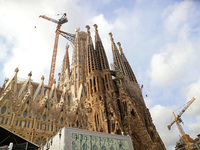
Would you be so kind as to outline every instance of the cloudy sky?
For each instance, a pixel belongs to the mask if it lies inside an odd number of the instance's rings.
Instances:
[[[200,54],[200,0],[100,0],[62,0],[58,1],[46,0],[0,0],[0,86],[2,86],[3,82],[6,77],[11,77],[16,67],[19,67],[19,71],[18,76],[26,79],[29,72],[33,72],[32,80],[39,83],[41,75],[45,75],[47,84],[52,54],[55,35],[56,24],[43,19],[39,19],[38,15],[46,15],[57,20],[60,16],[55,15],[66,12],[69,22],[63,25],[61,29],[66,32],[74,33],[75,29],[79,27],[86,32],[85,25],[89,24],[91,27],[91,32],[94,32],[93,24],[96,23],[99,27],[99,32],[103,42],[110,63],[112,63],[112,56],[110,39],[107,33],[112,32],[115,42],[120,41],[125,54],[131,65],[140,85],[144,84],[143,94],[148,107],[152,115],[153,120],[160,135],[165,144],[166,148],[170,150],[174,149],[175,143],[179,138],[180,134],[175,124],[169,132],[166,126],[173,121],[172,112],[179,108],[193,97],[197,99],[182,116],[184,130],[194,139],[200,132],[200,60],[199,58]],[[59,74],[67,40],[60,36],[56,66],[56,74]],[[70,56],[72,51],[72,46],[70,49]]]

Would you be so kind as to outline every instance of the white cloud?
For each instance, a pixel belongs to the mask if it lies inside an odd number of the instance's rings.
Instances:
[[[19,75],[25,78],[26,78],[28,73],[32,70],[34,75],[33,78],[39,79],[44,73],[43,69],[47,68],[47,67],[49,63],[51,61],[47,59],[51,57],[52,56],[48,52],[49,49],[52,49],[50,45],[44,44],[48,42],[48,40],[52,40],[53,42],[53,38],[49,38],[46,34],[42,34],[40,33],[44,33],[45,26],[37,29],[34,29],[35,22],[34,24],[35,19],[31,12],[27,11],[28,8],[25,8],[25,6],[30,7],[25,4],[21,4],[21,9],[16,9],[16,8],[15,3],[9,3],[9,2],[2,5],[0,6],[0,13],[5,13],[5,14],[1,19],[1,26],[0,24],[1,29],[0,34],[5,37],[5,38],[7,45],[14,43],[14,47],[11,47],[11,49],[6,49],[8,53],[9,50],[12,54],[8,59],[10,60],[4,64],[4,66],[3,70],[5,73],[5,77],[10,77],[13,73],[14,69],[18,66],[20,70]],[[10,11],[3,10],[6,9]],[[1,9],[2,7],[5,9]]]
[[[91,31],[92,37],[93,37],[94,37],[94,29],[93,25],[96,24],[98,25],[98,29],[100,37],[102,41],[103,45],[108,57],[111,58],[112,53],[111,48],[111,43],[109,39],[110,39],[108,33],[112,31],[114,26],[116,26],[112,23],[111,23],[107,20],[105,18],[103,14],[99,14],[101,15],[95,16],[90,20],[90,24],[92,25],[91,29],[92,33]],[[93,43],[94,42],[94,38],[93,39]]]
[[[76,27],[85,25],[84,20],[85,16],[90,17],[89,12],[91,11],[86,8],[79,9],[81,8],[76,5],[76,1],[64,1],[57,3],[46,0],[34,2],[28,2],[24,0],[19,1],[21,2],[11,1],[0,2],[0,38],[4,37],[5,42],[1,46],[1,58],[5,57],[8,53],[12,53],[7,58],[7,63],[5,60],[1,59],[3,62],[3,73],[0,77],[2,81],[5,77],[2,76],[10,77],[13,73],[15,68],[19,66],[19,76],[23,78],[27,78],[27,74],[31,71],[34,73],[32,77],[34,81],[39,82],[42,75],[45,75],[46,79],[45,81],[47,84],[53,49],[54,40],[55,36],[56,24],[43,19],[42,18],[38,20],[37,26],[36,30],[34,27],[36,24],[39,15],[46,15],[50,17],[58,20],[61,16],[54,15],[61,12],[66,12],[72,9],[67,15],[69,22],[62,26],[61,30],[68,32],[74,33]],[[55,75],[56,79],[61,66],[67,40],[60,36],[59,40],[57,58]],[[77,14],[80,19],[72,19],[77,17]],[[10,46],[10,49],[7,48]]]
[[[150,78],[151,76],[151,85],[156,86],[164,87],[173,84],[178,84],[184,80],[188,81],[187,80],[191,78],[188,76],[189,72],[185,70],[190,70],[191,73],[197,65],[193,62],[199,62],[199,59],[195,56],[199,53],[198,50],[198,40],[196,41],[191,39],[193,32],[191,32],[193,27],[192,23],[187,20],[192,16],[189,16],[193,13],[194,3],[190,1],[185,0],[178,3],[174,3],[173,5],[169,5],[163,12],[163,22],[165,35],[164,40],[166,41],[164,45],[160,48],[160,52],[152,56],[151,63]]]
[[[190,84],[190,85],[182,89],[182,91],[186,97],[187,101],[188,101],[193,97],[197,98],[196,99],[191,105],[189,109],[188,109],[186,113],[190,115],[200,114],[200,108],[199,110],[200,102],[200,91],[199,93],[200,89],[200,76],[198,80],[198,81],[195,82]]]
[[[185,0],[179,3],[176,3],[173,5],[168,6],[165,10],[163,14],[164,19],[165,17],[164,24],[164,25],[168,32],[171,33],[176,34],[178,29],[182,24],[183,23],[184,23],[191,14],[190,14],[193,7],[193,2],[191,1]]]
[[[190,60],[193,56],[193,45],[190,43],[186,41],[179,41],[179,42],[171,44],[167,44],[162,52],[158,54],[154,54],[151,61],[151,69],[150,74],[151,80],[152,78],[151,84],[155,86],[159,86],[161,87],[173,83],[173,84],[180,80],[181,80],[185,77],[184,76],[185,67],[190,64]],[[180,79],[180,76],[182,76],[182,79]]]
[[[200,116],[199,114],[196,118],[196,122],[192,123],[188,125],[189,129],[191,132],[190,131],[190,135],[192,138],[196,138],[198,136],[196,135],[200,133]]]
[[[103,0],[101,1],[105,4],[109,4],[112,0]]]
[[[159,134],[165,145],[167,149],[168,150],[174,150],[176,142],[177,141],[179,140],[179,136],[180,134],[175,124],[172,127],[170,131],[168,130],[167,125],[169,125],[173,120],[174,119],[172,114],[173,110],[177,107],[173,106],[169,106],[155,105],[154,107],[150,109],[151,114],[153,119],[153,121]]]
[[[8,54],[7,53],[7,49],[8,45],[2,41],[0,41],[0,62],[4,61],[6,57]]]

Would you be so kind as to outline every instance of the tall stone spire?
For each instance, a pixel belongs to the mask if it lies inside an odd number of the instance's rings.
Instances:
[[[127,79],[128,75],[127,70],[125,68],[124,62],[117,48],[113,38],[112,35],[113,37],[112,33],[109,33],[111,42],[113,57],[113,61],[116,67],[118,67],[122,74],[123,74],[125,81],[129,80]]]
[[[127,74],[130,81],[138,83],[137,82],[136,78],[131,68],[129,63],[126,58],[121,47],[121,43],[119,42],[116,44],[119,46],[119,50],[121,53],[122,59],[124,63],[125,67],[125,69],[124,67],[125,71]]]
[[[107,69],[109,70],[109,66],[105,51],[100,38],[99,35],[97,27],[99,27],[95,24],[94,23],[95,31],[95,49],[97,53],[97,56],[99,64],[100,70],[104,70]]]
[[[97,62],[96,53],[95,53],[93,44],[90,32],[90,26],[88,25],[86,26],[87,30],[87,42],[86,57],[86,75],[87,75],[92,72],[94,72],[94,70],[98,70],[99,67]]]
[[[105,98],[104,89],[102,83],[101,73],[98,62],[96,50],[94,50],[94,48],[91,37],[90,32],[90,28],[87,24],[86,29],[87,27],[87,40],[86,59],[86,76],[87,92],[87,96],[88,110],[93,109],[93,110],[88,112],[87,114],[88,118],[88,129],[91,130],[95,131],[108,132],[108,126],[106,110],[105,105]]]
[[[122,129],[120,125],[121,125],[121,122],[118,108],[116,99],[117,100],[112,79],[106,55],[98,33],[97,26],[98,25],[94,25],[95,29],[95,51],[94,49],[92,41],[90,34],[90,27],[86,25],[87,31],[87,41],[86,60],[87,72],[86,76],[87,90],[87,98],[86,103],[87,101],[88,110],[92,110],[87,113],[88,119],[88,128],[89,130],[98,131],[109,133],[121,133]]]
[[[71,81],[73,86],[74,86],[75,94],[77,97],[78,91],[79,89],[81,84],[84,85],[85,81],[85,61],[86,43],[86,36],[87,36],[85,32],[80,31],[79,27],[77,30],[76,28],[76,33],[75,37],[73,53],[72,61],[71,74]]]
[[[98,27],[95,23],[94,25],[95,29],[95,50],[97,54],[97,59],[99,63],[99,68],[101,71],[101,78],[103,83],[106,90],[106,91],[110,90],[111,93],[110,94],[113,92],[114,88],[109,66],[106,54],[100,37],[98,31]]]
[[[69,50],[69,46],[67,43],[66,48],[65,55],[64,56],[62,66],[60,77],[60,85],[59,89],[63,89],[64,84],[66,76],[66,72],[69,76],[70,72],[70,70],[69,57],[68,48]]]

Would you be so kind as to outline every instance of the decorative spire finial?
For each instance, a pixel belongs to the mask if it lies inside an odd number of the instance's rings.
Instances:
[[[111,32],[109,33],[111,42],[114,42],[114,40],[112,36],[113,36]]]
[[[66,46],[66,50],[70,49],[69,48],[69,44],[67,42]]]
[[[92,25],[95,27],[95,32],[99,32],[98,31],[97,27],[98,28],[97,24]]]
[[[90,34],[90,26],[88,25],[86,26],[87,30],[87,33]]]
[[[78,32],[80,31],[80,26],[78,29],[77,27],[75,31]]]
[[[29,72],[28,76],[32,76],[32,71],[30,71],[30,74]]]
[[[46,79],[44,77],[44,74],[41,78],[41,80],[42,80]]]
[[[19,71],[18,66],[15,70],[15,72],[18,72]]]
[[[117,44],[119,47],[119,51],[122,53],[121,43],[119,42],[117,42]]]

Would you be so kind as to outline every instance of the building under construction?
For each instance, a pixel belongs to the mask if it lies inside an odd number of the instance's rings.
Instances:
[[[0,122],[1,126],[26,139],[38,145],[42,145],[59,131],[62,127],[70,127],[102,132],[116,134],[123,134],[131,137],[134,149],[137,150],[164,150],[165,147],[153,123],[149,110],[146,106],[142,94],[141,89],[119,42],[117,47],[113,38],[112,33],[110,33],[111,47],[113,55],[113,60],[114,64],[111,71],[103,44],[99,35],[97,25],[94,25],[95,34],[94,45],[90,33],[89,25],[86,32],[77,30],[75,34],[72,61],[70,64],[69,59],[68,50],[69,46],[66,46],[66,51],[64,57],[59,79],[56,84],[55,80],[48,86],[44,85],[44,81],[45,77],[41,75],[41,82],[33,82],[31,78],[32,74],[29,72],[27,79],[23,81],[18,80],[17,76],[19,69],[17,68],[14,73],[9,79],[5,81],[0,90]]]
[[[200,134],[197,135],[197,138],[194,139],[190,138],[190,136],[186,134],[186,137],[188,142],[191,146],[191,149],[194,150],[199,150],[200,148]],[[182,136],[177,143],[176,141],[176,143],[175,150],[187,150],[187,146],[184,138]]]

